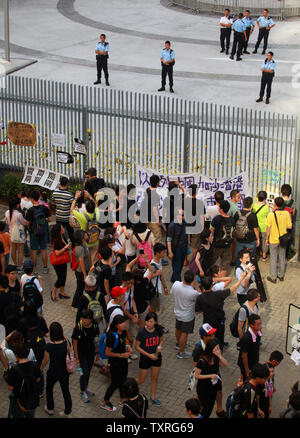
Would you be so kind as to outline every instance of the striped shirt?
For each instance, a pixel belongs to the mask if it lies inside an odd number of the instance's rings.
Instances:
[[[68,190],[59,188],[53,192],[52,199],[56,207],[56,220],[59,221],[63,222],[67,222],[69,221],[70,213],[70,208],[74,198],[72,194]]]

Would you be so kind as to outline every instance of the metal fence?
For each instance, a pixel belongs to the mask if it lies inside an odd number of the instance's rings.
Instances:
[[[231,13],[237,14],[244,11],[245,8],[250,9],[252,15],[257,16],[261,15],[264,8],[268,8],[270,16],[280,19],[284,19],[290,17],[300,16],[300,0],[264,0],[263,2],[260,0],[204,0],[206,1],[198,0],[169,0],[169,3],[187,8],[192,10],[196,13],[214,13],[223,14],[225,8],[230,8]]]
[[[23,169],[26,164],[64,173],[74,178],[82,178],[84,167],[96,167],[98,174],[103,176],[107,182],[117,183],[121,180],[135,183],[136,164],[166,173],[198,172],[215,177],[231,177],[245,170],[248,174],[252,195],[262,188],[277,193],[282,183],[290,183],[298,191],[299,143],[297,136],[297,117],[283,115],[169,97],[130,92],[12,76],[5,77],[6,86],[0,90],[0,118],[3,122],[1,141],[5,140],[8,120],[35,124],[37,132],[37,147],[22,147],[13,145],[9,140],[7,146],[0,146],[0,163],[6,168]],[[74,156],[74,164],[57,164],[56,159],[56,148],[50,144],[52,133],[64,134],[66,138],[65,150]],[[81,155],[74,155],[73,140],[76,136],[83,139],[88,146],[88,155],[85,163]]]

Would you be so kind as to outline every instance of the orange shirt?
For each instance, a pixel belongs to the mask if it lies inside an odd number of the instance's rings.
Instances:
[[[8,232],[3,232],[5,233],[0,233],[0,240],[3,244],[4,248],[4,255],[5,255],[9,254],[10,250],[10,245],[11,241],[10,236]]]

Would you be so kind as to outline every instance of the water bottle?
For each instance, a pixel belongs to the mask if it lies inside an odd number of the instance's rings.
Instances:
[[[80,377],[81,376],[84,374],[82,368],[79,367],[77,370],[77,371]]]

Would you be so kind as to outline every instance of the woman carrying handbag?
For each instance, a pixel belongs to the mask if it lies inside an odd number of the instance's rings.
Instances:
[[[69,251],[71,247],[71,243],[66,243],[64,240],[64,233],[65,231],[62,225],[57,224],[52,227],[51,234],[53,246],[53,251],[50,255],[50,261],[55,270],[57,276],[57,280],[51,293],[51,297],[52,301],[56,301],[57,289],[60,289],[59,298],[69,298],[71,297],[65,294],[64,289],[66,281],[67,273],[67,263],[71,262]]]

